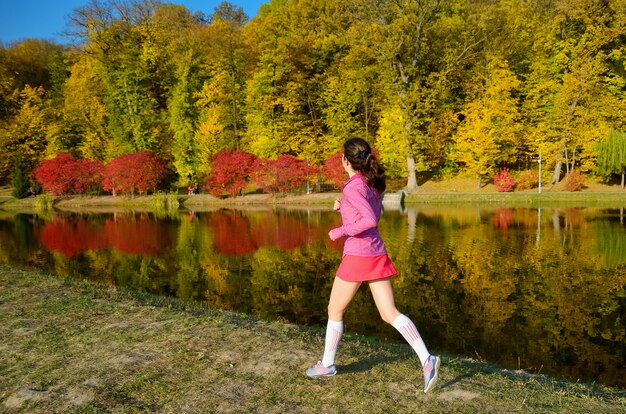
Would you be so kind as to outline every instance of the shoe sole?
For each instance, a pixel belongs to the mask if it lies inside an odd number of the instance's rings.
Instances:
[[[307,373],[307,375],[309,378],[313,378],[328,377],[333,376],[337,373],[335,372],[333,372],[333,373],[317,375],[311,375]]]
[[[326,377],[333,376],[337,373],[337,372],[336,368],[333,372],[331,372],[324,374],[309,373],[307,369],[306,375],[310,378]]]
[[[428,386],[424,391],[424,393],[426,393],[432,389],[436,384],[438,380],[438,372],[440,365],[441,361],[439,357],[436,357],[436,361],[434,369],[435,370],[435,374],[433,378],[428,385]]]

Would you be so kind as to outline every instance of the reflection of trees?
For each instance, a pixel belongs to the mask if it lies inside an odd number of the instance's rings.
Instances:
[[[24,214],[17,214],[12,219],[0,219],[0,262],[5,263],[10,263],[13,261],[24,262],[28,262],[33,265],[39,265],[38,256],[35,254],[40,250],[35,233],[34,228],[36,221],[36,217]]]
[[[144,214],[116,217],[107,220],[104,224],[104,233],[107,239],[114,247],[123,252],[131,254],[136,254],[144,256],[156,256],[161,252],[170,247],[172,243],[170,236],[166,229],[155,220]]]
[[[87,221],[83,219],[74,220],[70,220],[57,216],[52,221],[46,222],[44,226],[40,228],[37,235],[42,244],[50,251],[56,251],[61,253],[67,257],[75,256],[86,250],[98,250],[106,247],[108,242],[100,224]]]
[[[536,368],[548,373],[558,372],[577,377],[596,375],[607,383],[621,383],[626,341],[624,322],[626,318],[626,233],[615,214],[590,210],[543,208],[540,216],[535,209],[511,209],[506,215],[507,231],[499,230],[495,209],[456,208],[452,212],[426,207],[407,211],[407,216],[395,211],[385,211],[379,228],[399,274],[393,280],[398,308],[413,319],[431,349],[466,355],[477,356],[514,368]],[[162,220],[144,225],[149,216],[117,216],[116,237],[105,236],[107,245],[129,233],[128,241],[142,242],[141,231],[161,244],[150,244],[142,251],[159,253],[155,256],[127,254],[120,249],[79,250],[103,241],[86,239],[86,233],[114,228],[111,215],[82,218],[74,216],[62,217],[62,224],[50,227],[54,243],[65,236],[66,253],[80,251],[69,258],[64,252],[48,253],[33,242],[33,234],[41,235],[48,223],[20,217],[19,231],[0,222],[1,260],[41,263],[45,269],[65,275],[85,275],[98,281],[205,301],[209,306],[253,313],[261,316],[317,325],[324,323],[329,290],[342,254],[328,247],[327,231],[340,222],[337,213],[314,213],[303,211],[216,212],[196,214],[198,219],[170,222]],[[373,334],[399,342],[403,341],[394,329],[382,323],[367,289],[364,285],[346,313],[346,331]],[[216,249],[223,242],[234,243],[221,250]],[[176,250],[165,247],[175,243]]]
[[[209,222],[214,234],[214,249],[221,254],[238,256],[247,254],[255,251],[257,247],[251,235],[250,224],[248,219],[241,212],[232,211],[228,212],[216,212],[211,214],[209,218]]]
[[[626,264],[626,228],[613,222],[607,221],[600,221],[594,224],[594,234],[601,235],[594,237],[594,251],[601,256],[605,265],[611,267]]]
[[[241,211],[231,211],[224,210],[210,214],[209,224],[214,234],[214,249],[221,254],[239,256],[251,253],[262,247],[276,247],[289,250],[302,246],[314,240],[324,239],[330,226],[311,225],[311,221],[317,223],[319,218],[314,216],[307,212],[304,218],[293,212],[289,213],[280,210],[276,212],[269,211],[249,213],[245,214]],[[340,243],[333,243],[333,248],[341,248]]]
[[[495,211],[493,218],[493,223],[495,228],[502,230],[508,230],[509,226],[512,224],[514,216],[513,210],[509,208],[500,208]]]
[[[104,223],[83,217],[71,218],[56,216],[37,230],[36,234],[43,245],[50,251],[60,252],[67,257],[72,257],[84,252],[103,249],[113,246],[122,252],[147,256],[156,256],[171,246],[171,238],[166,228],[144,214],[128,216],[116,216],[106,219]]]
[[[296,249],[291,252],[275,248],[266,248],[260,249],[254,254],[251,265],[252,271],[250,280],[251,306],[255,314],[273,319],[280,318],[287,320],[296,320],[300,323],[309,324],[319,324],[326,319],[326,308],[328,297],[336,268],[339,263],[340,258],[336,253],[323,248],[323,244],[318,242]]]
[[[592,253],[599,242],[587,234],[592,234],[608,243],[623,236],[620,227],[609,232],[593,230],[579,209],[552,210],[545,216],[550,225],[545,225],[540,243],[536,244],[537,212],[529,209],[518,209],[507,221],[519,231],[493,232],[485,221],[458,214],[452,215],[423,211],[417,217],[415,229],[406,230],[413,234],[413,245],[408,247],[390,242],[400,274],[396,280],[396,295],[399,306],[413,317],[426,339],[436,347],[445,346],[448,351],[469,355],[477,354],[510,367],[532,368],[569,375],[575,378],[595,376],[611,384],[622,380],[619,371],[624,362],[626,345],[623,323],[626,311],[626,269],[606,267],[598,255]],[[615,257],[620,255],[620,242],[610,244],[616,249]],[[404,233],[390,232],[400,240],[406,240]],[[605,251],[601,246],[594,251]]]
[[[304,222],[286,214],[282,211],[275,214],[266,214],[253,224],[252,233],[253,238],[256,242],[257,246],[277,246],[282,249],[291,250],[303,245],[311,240],[309,233],[310,231]]]
[[[203,289],[198,286],[201,276],[202,269],[198,265],[199,257],[203,246],[199,243],[200,231],[200,227],[194,223],[183,219],[179,227],[176,251],[177,262],[176,287],[176,296],[185,299],[194,298],[198,299]]]

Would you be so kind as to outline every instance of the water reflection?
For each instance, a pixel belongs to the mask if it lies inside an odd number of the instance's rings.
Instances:
[[[144,213],[130,216],[121,216],[115,215],[102,221],[94,221],[84,217],[69,217],[55,216],[53,220],[47,222],[42,226],[37,228],[36,235],[47,250],[59,252],[67,257],[72,257],[86,251],[100,250],[113,247],[124,253],[148,256],[156,256],[170,247],[172,243],[171,237],[159,223]]]
[[[399,309],[412,317],[432,349],[488,360],[513,369],[520,368],[587,381],[626,386],[624,370],[626,343],[626,239],[622,209],[499,208],[472,206],[464,208],[409,208],[402,211],[384,211],[380,228],[398,272],[394,282]],[[326,303],[342,245],[328,241],[327,231],[340,223],[337,213],[308,210],[262,209],[255,211],[228,210],[188,213],[159,220],[147,213],[81,215],[59,214],[47,220],[24,214],[0,219],[0,262],[24,264],[67,275],[84,275],[96,281],[206,302],[212,307],[237,310],[267,318],[321,326],[325,323]],[[403,341],[396,331],[381,322],[367,289],[361,289],[346,316],[346,331],[380,336],[391,341]]]

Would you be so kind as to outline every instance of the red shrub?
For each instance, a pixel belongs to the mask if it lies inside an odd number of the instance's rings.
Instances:
[[[509,168],[503,168],[493,176],[493,180],[497,191],[502,192],[512,192],[514,188],[515,184],[515,178],[509,175]]]
[[[98,186],[102,179],[103,166],[101,162],[86,159],[76,160],[70,153],[60,153],[53,159],[43,161],[32,173],[32,177],[42,185],[43,189],[50,192],[54,195],[59,195],[81,193],[85,192]]]
[[[335,186],[341,188],[347,177],[342,165],[342,161],[343,153],[339,152],[332,155],[327,159],[322,169],[322,173],[324,176],[326,182]]]
[[[241,151],[232,151],[224,150],[219,152],[213,157],[212,162],[211,173],[207,178],[205,184],[211,194],[218,195],[225,193],[231,194],[233,196],[239,194],[248,184],[256,159],[254,155]]]
[[[146,193],[148,189],[155,189],[163,180],[167,174],[167,162],[162,158],[149,151],[140,151],[135,153],[120,156],[110,161],[106,166],[104,170],[103,188],[107,191],[111,191],[114,196],[119,192],[135,194],[135,190],[140,194]]]
[[[582,174],[575,170],[567,174],[565,178],[565,183],[567,190],[573,192],[582,190],[584,187],[584,178]]]
[[[307,181],[311,176],[317,173],[317,169],[311,166],[309,162],[297,159],[296,157],[289,155],[280,155],[276,160],[258,159],[255,165],[255,172],[253,178],[254,182],[262,188],[264,192],[269,193],[283,192],[301,185]]]
[[[532,189],[538,187],[539,173],[533,170],[527,170],[516,180],[516,189],[521,191],[526,190]]]

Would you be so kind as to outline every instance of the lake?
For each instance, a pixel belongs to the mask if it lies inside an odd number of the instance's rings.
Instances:
[[[398,272],[393,281],[398,309],[412,318],[430,350],[494,363],[509,369],[520,369],[567,379],[626,387],[626,230],[623,208],[508,208],[485,205],[411,207],[384,211],[379,228]],[[45,271],[205,303],[211,307],[242,312],[268,319],[311,326],[325,326],[327,301],[335,271],[341,259],[342,243],[328,240],[328,229],[340,225],[339,214],[318,208],[259,208],[186,211],[159,217],[147,212],[126,212],[87,214],[57,212],[46,218],[25,214],[0,214],[0,262],[20,266],[36,267]],[[366,286],[362,287],[345,315],[346,333],[375,336],[389,342],[403,342],[401,335],[381,321]]]

